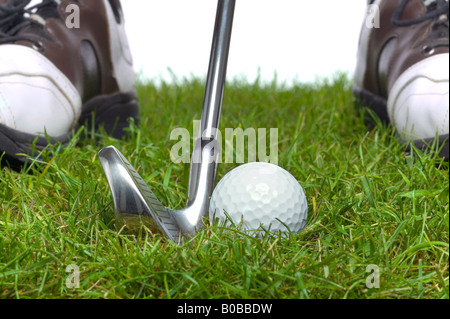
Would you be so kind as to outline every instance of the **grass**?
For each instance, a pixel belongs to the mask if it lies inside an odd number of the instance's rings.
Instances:
[[[177,80],[172,84],[164,83],[158,87],[151,83],[140,84],[141,120],[139,128],[132,125],[128,141],[119,141],[81,129],[66,148],[54,146],[55,157],[44,157],[46,164],[36,164],[19,172],[4,168],[0,173],[0,297],[5,298],[252,298],[260,299],[327,298],[412,298],[449,299],[449,191],[448,164],[431,154],[424,154],[415,150],[407,157],[391,128],[382,126],[369,130],[354,110],[350,82],[345,75],[311,84],[299,84],[289,88],[272,84],[248,83],[236,80],[226,86],[221,128],[279,128],[279,165],[290,171],[303,186],[308,199],[309,217],[307,227],[299,234],[283,237],[275,234],[256,239],[234,228],[208,227],[181,247],[152,232],[143,227],[135,233],[122,229],[115,223],[111,195],[97,155],[100,148],[109,145],[117,146],[137,169],[164,204],[174,208],[184,207],[186,199],[189,165],[171,163],[169,152],[176,141],[170,141],[170,131],[178,126],[192,130],[192,121],[200,118],[205,83],[200,79]],[[66,284],[73,278],[70,265],[79,267],[79,289]],[[218,180],[237,164],[223,164],[219,166]],[[377,287],[371,265],[378,267],[380,278]]]

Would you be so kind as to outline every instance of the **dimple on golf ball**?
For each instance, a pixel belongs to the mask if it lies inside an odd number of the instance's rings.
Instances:
[[[209,213],[211,225],[218,218],[220,224],[227,224],[230,218],[235,225],[241,224],[244,230],[259,230],[260,226],[273,232],[277,231],[288,232],[286,225],[293,234],[297,233],[305,227],[307,219],[308,209],[305,193],[296,179],[288,172],[277,165],[259,162],[255,162],[238,166],[223,177],[217,185],[211,197]]]

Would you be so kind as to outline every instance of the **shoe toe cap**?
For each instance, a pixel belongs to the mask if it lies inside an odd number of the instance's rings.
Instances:
[[[18,45],[1,45],[0,50],[0,124],[25,133],[39,135],[46,133],[52,136],[58,136],[66,134],[73,126],[79,116],[81,106],[81,102],[79,94],[64,74],[59,71],[52,63],[38,52],[26,47]]]
[[[42,77],[9,76],[0,78],[0,123],[13,129],[26,133],[36,135],[42,135],[46,133],[52,136],[58,136],[67,133],[71,128],[73,121],[73,112],[69,111],[70,106],[48,80]]]
[[[449,131],[449,59],[448,54],[443,54],[425,60],[407,70],[395,83],[389,95],[388,104],[388,110],[390,119],[393,123],[402,140],[416,140],[433,138],[437,135],[448,135]]]

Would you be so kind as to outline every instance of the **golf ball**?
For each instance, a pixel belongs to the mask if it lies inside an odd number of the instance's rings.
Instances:
[[[288,232],[287,226],[294,235],[302,230],[306,225],[308,209],[305,193],[299,183],[289,172],[274,164],[256,162],[238,166],[223,177],[217,185],[212,195],[210,204],[209,215],[211,225],[218,218],[220,224],[229,224],[229,218],[236,225],[242,224],[242,228],[246,230],[258,230],[261,226],[272,231]]]

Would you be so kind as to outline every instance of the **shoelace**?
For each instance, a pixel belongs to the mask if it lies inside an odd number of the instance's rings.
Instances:
[[[4,29],[14,21],[16,20],[16,18],[22,14],[24,9],[29,3],[32,0],[21,0],[17,1],[12,3],[12,4],[5,6],[0,5],[0,30]]]
[[[31,36],[25,35],[20,35],[18,32],[28,26],[34,25],[37,26],[44,26],[46,18],[38,14],[39,10],[51,5],[58,5],[62,0],[45,0],[33,6],[26,8],[31,1],[32,0],[21,0],[18,5],[8,8],[0,7],[0,10],[8,14],[8,18],[2,19],[0,22],[0,29],[7,24],[20,18],[23,20],[12,26],[5,31],[0,33],[0,44],[13,43],[17,41],[28,41],[32,43],[38,50],[42,45],[40,41]]]
[[[419,18],[403,21],[400,18],[409,0],[403,0],[392,17],[392,23],[397,26],[403,27],[421,23],[428,20],[432,21],[432,31],[429,38],[423,42],[428,42],[431,40],[447,38],[447,41],[433,41],[427,44],[423,48],[423,54],[429,54],[433,53],[435,48],[442,46],[449,46],[449,5],[448,0],[436,0],[431,2],[427,7],[427,13]]]
[[[0,14],[7,14],[9,15],[22,10],[23,9],[28,5],[31,0],[20,0],[18,1],[12,3],[12,4],[4,6],[5,5],[0,5]]]
[[[429,9],[427,13],[421,17],[412,20],[402,21],[400,18],[409,0],[402,0],[402,2],[394,13],[392,20],[392,24],[399,26],[409,26],[423,22],[427,20],[432,20],[438,18],[442,15],[446,15],[448,22],[449,6],[448,0],[437,0],[428,5],[428,9]]]

